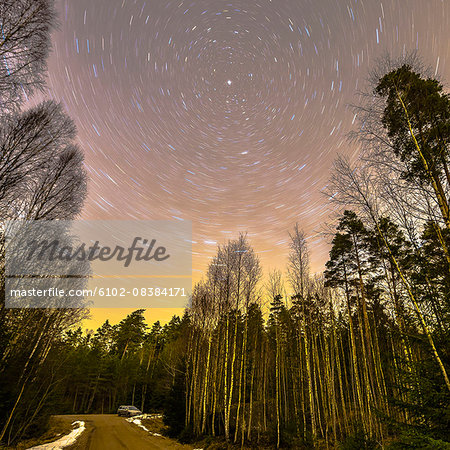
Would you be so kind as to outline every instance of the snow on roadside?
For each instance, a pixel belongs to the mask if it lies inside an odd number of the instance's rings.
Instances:
[[[162,415],[158,414],[142,414],[137,416],[131,417],[126,419],[128,422],[133,423],[138,426],[145,430],[147,432],[154,436],[163,437],[161,434],[152,432],[147,428],[143,425],[141,419],[151,419],[162,418]]]
[[[32,447],[27,450],[59,450],[70,445],[74,444],[76,440],[86,428],[85,427],[85,423],[82,421],[76,421],[71,424],[74,426],[78,426],[71,433],[63,437],[58,440],[53,442]]]
[[[154,436],[165,438],[164,436],[158,433],[151,432],[148,428],[143,425],[141,420],[144,419],[153,419],[162,418],[162,414],[143,414],[132,417],[126,419],[127,421],[136,425],[143,429],[145,431]],[[196,450],[204,450],[201,448],[197,449],[193,449]]]
[[[146,419],[162,419],[163,415],[161,414],[139,414],[141,415],[133,416],[133,418]]]

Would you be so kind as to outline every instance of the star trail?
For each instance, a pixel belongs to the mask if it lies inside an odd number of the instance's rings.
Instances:
[[[310,237],[313,269],[320,270],[327,257],[328,246],[318,232],[329,214],[329,204],[322,192],[327,183],[332,162],[338,153],[353,156],[357,150],[346,141],[346,134],[354,127],[355,118],[348,105],[357,101],[355,93],[365,87],[368,70],[386,50],[395,56],[416,49],[426,62],[444,79],[450,80],[450,3],[438,0],[394,0],[383,2],[376,0],[300,0],[192,1],[69,0],[58,3],[60,27],[53,37],[54,47],[49,63],[48,94],[61,102],[76,122],[90,180],[83,217],[91,219],[157,219],[192,220],[194,280],[200,276],[218,244],[242,231],[247,232],[265,267],[283,267],[286,263],[288,232],[297,221]]]

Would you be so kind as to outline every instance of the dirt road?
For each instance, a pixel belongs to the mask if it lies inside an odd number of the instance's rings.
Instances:
[[[72,422],[79,420],[85,422],[86,429],[74,445],[65,448],[72,450],[119,450],[128,449],[132,450],[157,449],[165,450],[180,449],[192,449],[191,446],[183,445],[164,437],[153,436],[149,433],[136,425],[128,422],[125,418],[114,415],[69,415],[56,417]]]

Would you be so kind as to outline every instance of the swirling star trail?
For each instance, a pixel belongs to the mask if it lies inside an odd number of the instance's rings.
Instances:
[[[414,49],[445,79],[450,80],[450,3],[442,0],[391,0],[383,3],[377,0],[271,0],[217,1],[66,0],[59,3],[60,29],[53,35],[54,47],[49,64],[49,95],[61,101],[76,123],[90,178],[89,193],[83,218],[192,220],[193,224],[194,276],[198,278],[216,249],[217,244],[246,230],[266,268],[284,265],[287,252],[288,231],[297,220],[310,236],[313,268],[320,271],[327,256],[328,246],[316,233],[328,214],[327,200],[321,193],[329,176],[329,169],[337,153],[352,155],[356,150],[346,142],[345,135],[351,130],[354,117],[347,104],[356,102],[355,93],[363,87],[370,67],[386,50],[395,55]]]

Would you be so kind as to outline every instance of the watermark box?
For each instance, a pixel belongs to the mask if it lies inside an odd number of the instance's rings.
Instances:
[[[185,307],[191,287],[192,265],[192,234],[191,223],[187,221],[108,221],[76,220],[72,221],[9,221],[4,224],[5,266],[5,307],[64,307],[68,308],[87,307]]]

